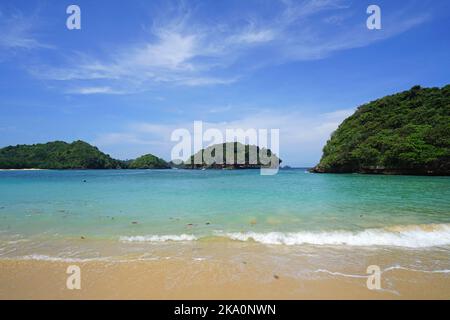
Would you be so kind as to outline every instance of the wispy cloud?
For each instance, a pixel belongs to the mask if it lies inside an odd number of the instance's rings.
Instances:
[[[283,0],[274,4],[271,14],[259,15],[254,12],[242,12],[239,19],[225,18],[212,25],[198,16],[194,10],[184,6],[182,10],[174,10],[154,18],[150,27],[145,30],[149,33],[140,41],[117,46],[111,45],[107,53],[95,55],[75,54],[71,61],[58,65],[45,65],[30,67],[30,72],[36,76],[44,79],[71,82],[83,83],[83,87],[89,88],[96,87],[105,90],[65,90],[74,94],[113,94],[139,92],[163,85],[190,86],[227,85],[243,79],[252,70],[266,65],[290,62],[323,59],[338,51],[366,46],[377,41],[389,38],[406,31],[424,22],[428,17],[425,13],[395,12],[383,17],[383,31],[371,32],[365,28],[365,11],[356,13],[350,9],[350,1],[340,0],[307,0],[299,1]],[[31,39],[24,38],[22,45],[33,45]],[[324,13],[330,14],[328,19],[322,18]]]
[[[37,39],[35,32],[36,30],[35,16],[25,16],[19,11],[9,15],[1,11],[0,12],[0,49],[3,50],[31,49],[40,48],[51,48],[51,46],[43,43]]]
[[[74,94],[88,95],[97,94],[123,94],[123,92],[121,91],[115,90],[110,87],[77,87],[79,88],[74,88],[67,91],[67,93]]]
[[[227,77],[220,77],[207,73],[214,67],[208,62],[195,60],[201,58],[212,58],[220,56],[219,49],[213,46],[205,47],[204,35],[190,31],[182,32],[182,26],[177,26],[172,29],[154,30],[152,36],[156,36],[156,40],[139,44],[131,47],[119,48],[106,59],[96,58],[82,54],[76,54],[76,60],[71,65],[76,67],[57,67],[45,66],[29,68],[33,75],[46,79],[65,81],[89,81],[108,80],[110,85],[102,88],[109,88],[101,93],[135,92],[144,87],[150,88],[159,84],[169,83],[177,85],[196,86],[223,84],[229,84],[235,82],[238,78],[237,76]],[[120,88],[117,84],[111,84],[111,81],[121,80]],[[84,90],[77,93],[86,94]],[[47,72],[42,72],[43,67]],[[78,92],[72,90],[73,94]],[[114,85],[114,90],[110,87]]]

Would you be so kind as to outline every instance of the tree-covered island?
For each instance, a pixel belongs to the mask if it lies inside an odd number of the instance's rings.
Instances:
[[[382,98],[361,106],[357,109],[355,113],[344,121],[333,134],[323,149],[323,155],[318,165],[311,171],[319,173],[370,173],[393,174],[430,175],[450,175],[450,84],[442,88],[423,88],[416,86],[409,90]]]

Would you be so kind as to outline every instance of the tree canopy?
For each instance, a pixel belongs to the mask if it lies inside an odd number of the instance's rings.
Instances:
[[[41,169],[136,169],[171,168],[164,160],[150,154],[145,155],[134,160],[123,161],[114,159],[102,152],[96,147],[82,141],[76,141],[71,143],[67,143],[62,141],[56,141],[43,144],[25,145],[10,146],[0,149],[0,169],[28,169],[32,168]]]
[[[211,168],[218,169],[222,168],[229,169],[247,169],[254,168],[269,167],[274,164],[283,162],[269,149],[261,148],[254,145],[247,145],[237,142],[228,142],[230,143],[216,144],[208,147],[199,151],[195,154],[191,156],[189,160],[184,163],[184,168]],[[227,154],[227,150],[232,150],[233,154],[229,156]],[[219,156],[221,152],[223,156]]]
[[[128,167],[130,169],[166,169],[170,168],[170,166],[166,161],[151,154],[146,154],[132,161],[131,162]]]
[[[349,172],[401,174],[436,175],[450,175],[450,84],[442,88],[423,88],[416,86],[407,91],[385,97],[359,107],[355,113],[344,121],[332,135],[323,150],[323,155],[319,164],[312,170],[316,172],[327,172],[344,173]]]
[[[49,169],[106,169],[121,168],[122,162],[114,159],[98,150],[96,147],[92,146],[85,142],[81,141],[76,141],[70,144],[62,141],[56,141],[43,144],[25,145],[10,146],[0,149],[0,168],[7,169],[24,169],[28,168]]]

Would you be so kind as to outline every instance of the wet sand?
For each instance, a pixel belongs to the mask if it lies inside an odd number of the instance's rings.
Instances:
[[[0,259],[0,299],[450,299],[450,277],[447,272],[439,273],[390,268],[384,270],[381,280],[382,290],[368,290],[366,283],[367,279],[363,272],[359,277],[349,266],[348,273],[330,271],[319,269],[311,276],[300,276],[288,270],[298,270],[311,269],[311,264],[318,264],[309,257],[298,260],[281,260],[286,254],[293,255],[279,247],[270,249],[260,247],[252,248],[252,256],[239,254],[235,248],[224,248],[221,253],[205,259],[199,258],[189,247],[190,255],[173,255],[152,260],[84,261],[54,261],[11,259]],[[67,277],[66,270],[69,265],[78,265],[81,270],[81,290],[69,290],[66,286]],[[388,262],[382,253],[376,251],[365,263],[374,258],[386,267]],[[204,247],[199,249],[206,256]],[[269,258],[272,263],[264,263]],[[387,257],[393,257],[390,252]],[[287,268],[286,263],[292,264]],[[217,252],[217,245],[213,250]]]

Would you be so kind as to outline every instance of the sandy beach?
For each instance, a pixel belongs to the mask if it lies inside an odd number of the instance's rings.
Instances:
[[[187,264],[183,261],[171,262],[158,262],[84,263],[78,264],[82,271],[82,290],[67,290],[66,285],[66,269],[71,263],[32,261],[2,261],[0,264],[2,271],[0,275],[0,299],[449,299],[450,295],[448,291],[449,281],[448,277],[440,275],[422,275],[409,271],[392,271],[398,278],[398,290],[403,293],[399,295],[386,291],[370,291],[365,286],[365,279],[332,278],[320,280],[300,280],[295,278],[279,276],[276,278],[269,273],[263,278],[256,276],[263,272],[260,268],[250,267],[241,267],[201,262]]]
[[[382,267],[381,290],[369,290],[366,284],[367,278],[363,272],[358,273],[344,260],[333,270],[322,269],[324,265],[312,260],[304,255],[297,259],[283,260],[289,252],[279,248],[267,248],[260,246],[252,246],[236,251],[237,246],[220,243],[203,245],[199,247],[185,247],[182,253],[175,254],[170,248],[162,248],[167,255],[163,257],[156,254],[147,259],[135,259],[131,258],[112,261],[93,260],[87,261],[76,260],[66,261],[55,259],[51,261],[32,259],[0,259],[0,299],[450,299],[450,278],[447,272],[429,272],[400,267],[388,268],[392,253],[373,252],[363,263],[379,261]],[[71,265],[78,265],[81,271],[81,290],[70,290],[66,288],[67,267]],[[324,250],[315,253],[326,259],[331,259]],[[302,276],[301,271],[313,269],[317,271]],[[291,272],[298,269],[299,273]],[[223,250],[218,252],[220,246]]]

